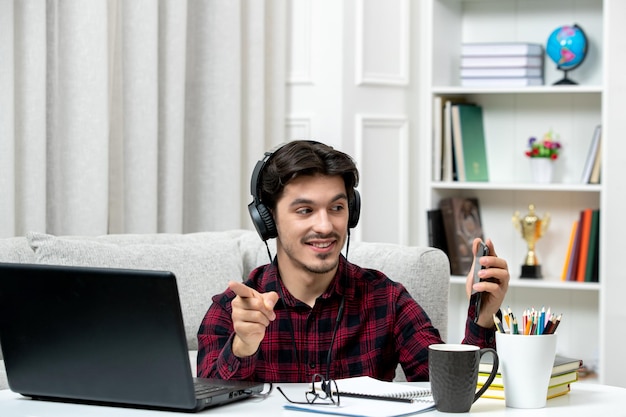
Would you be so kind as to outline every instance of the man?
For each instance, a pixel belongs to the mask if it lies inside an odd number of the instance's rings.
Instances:
[[[251,184],[254,200],[249,207],[252,218],[262,239],[276,237],[276,255],[272,263],[255,269],[246,283],[232,282],[224,293],[216,295],[199,329],[198,376],[271,382],[309,382],[316,373],[335,379],[364,375],[392,381],[398,362],[402,365],[408,381],[428,380],[428,345],[442,342],[438,330],[433,327],[427,315],[401,284],[392,281],[379,271],[363,269],[349,262],[340,252],[349,237],[349,228],[356,225],[359,215],[358,170],[349,156],[321,143],[308,141],[295,141],[286,144],[257,164]],[[493,244],[487,240],[491,255],[482,257],[480,277],[492,280],[473,285],[472,270],[468,276],[467,291],[484,291],[478,321],[474,309],[474,295],[470,303],[464,343],[493,348],[495,341],[493,315],[498,312],[508,287],[509,275],[506,262],[496,256]]]

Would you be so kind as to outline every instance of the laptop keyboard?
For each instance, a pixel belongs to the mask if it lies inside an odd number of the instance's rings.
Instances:
[[[217,392],[224,391],[228,391],[228,389],[223,386],[216,385],[204,380],[196,379],[194,382],[195,393],[197,398],[204,398],[209,396]]]

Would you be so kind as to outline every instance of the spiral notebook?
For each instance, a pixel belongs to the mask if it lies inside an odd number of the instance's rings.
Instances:
[[[389,382],[378,380],[374,378],[363,376],[336,380],[337,386],[341,399],[339,407],[301,404],[284,404],[285,409],[335,415],[361,417],[396,417],[412,415],[432,410],[435,406],[434,401],[429,388]]]
[[[383,381],[367,376],[356,377],[336,380],[338,390],[341,396],[354,396],[358,398],[365,398],[385,400],[398,399],[410,400],[424,402],[432,401],[432,395],[430,389],[425,387],[419,387]]]

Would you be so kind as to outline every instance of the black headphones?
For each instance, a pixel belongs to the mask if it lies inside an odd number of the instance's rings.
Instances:
[[[259,235],[263,241],[277,237],[277,230],[275,222],[269,208],[261,202],[260,193],[260,183],[261,175],[266,165],[273,155],[285,145],[281,145],[265,153],[263,158],[257,162],[251,176],[250,189],[253,200],[248,206],[249,213],[252,221]],[[354,198],[348,202],[349,210],[348,228],[354,228],[358,223],[360,215],[360,208],[361,204],[359,191],[354,190]],[[310,141],[314,144],[319,142]]]

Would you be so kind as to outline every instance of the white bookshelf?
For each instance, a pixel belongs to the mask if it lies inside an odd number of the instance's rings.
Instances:
[[[494,240],[497,253],[508,261],[512,279],[505,303],[520,315],[523,308],[550,306],[553,312],[565,314],[559,332],[557,351],[562,354],[579,357],[597,369],[600,382],[624,386],[623,375],[626,370],[619,348],[620,332],[612,331],[626,321],[626,316],[620,304],[626,301],[626,280],[620,248],[626,202],[621,184],[626,167],[626,135],[620,101],[626,91],[626,81],[622,73],[626,66],[624,55],[615,52],[626,48],[626,42],[618,29],[623,29],[626,3],[619,0],[557,0],[539,1],[517,0],[430,0],[420,2],[421,58],[425,64],[422,79],[425,89],[420,107],[424,109],[419,130],[420,136],[429,139],[419,156],[424,175],[431,176],[432,134],[432,103],[435,96],[462,96],[483,106],[490,183],[441,182],[429,181],[421,194],[426,209],[436,207],[441,199],[450,196],[478,197],[485,236]],[[545,86],[518,88],[462,88],[459,79],[460,48],[461,42],[519,41],[545,44],[550,32],[558,26],[575,23],[583,28],[590,42],[589,52],[584,63],[567,75],[580,85],[570,86],[552,86],[562,75],[550,59],[545,57]],[[561,275],[572,224],[583,208],[601,208],[600,248],[600,283],[562,282]],[[542,280],[519,279],[520,267],[526,252],[526,244],[513,226],[511,218],[515,211],[525,214],[530,203],[535,205],[538,217],[550,212],[551,224],[536,248],[544,276]],[[559,134],[564,149],[555,164],[555,177],[552,184],[535,184],[531,182],[529,160],[523,155],[529,136],[541,137],[549,128]],[[603,154],[602,183],[598,185],[580,184],[580,178],[594,129],[597,124],[603,125]],[[453,277],[451,281],[449,339],[452,343],[462,338],[467,305],[463,277]]]

